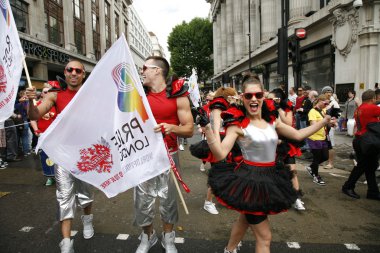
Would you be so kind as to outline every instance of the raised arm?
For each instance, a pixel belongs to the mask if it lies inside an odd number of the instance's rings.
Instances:
[[[281,135],[289,139],[292,139],[297,141],[301,141],[313,134],[326,125],[334,122],[329,120],[331,120],[331,116],[327,115],[326,115],[323,120],[317,121],[313,123],[308,127],[298,130],[294,129],[293,127],[289,126],[282,122],[278,119],[276,122],[276,129],[279,135]]]
[[[211,128],[211,124],[207,124],[204,128],[203,126],[202,129],[205,134],[207,138],[207,142],[210,148],[210,149],[217,161],[223,160],[226,157],[233,147],[235,142],[239,136],[243,134],[240,128],[234,125],[227,128],[226,133],[226,135],[222,142],[220,142],[220,139],[216,138],[217,134],[219,137],[219,133],[214,133],[213,129]]]
[[[50,111],[50,109],[54,106],[56,99],[57,94],[54,92],[46,94],[43,99],[41,104],[37,107],[34,102],[33,100],[37,98],[36,93],[36,87],[26,88],[26,96],[28,97],[29,101],[28,112],[28,116],[30,120],[37,120]]]

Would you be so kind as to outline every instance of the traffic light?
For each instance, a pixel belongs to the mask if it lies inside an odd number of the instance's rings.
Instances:
[[[288,43],[288,49],[289,53],[288,54],[289,58],[292,62],[293,68],[295,70],[297,70],[299,65],[300,65],[300,57],[299,46],[299,42],[296,38],[292,37],[290,37]]]

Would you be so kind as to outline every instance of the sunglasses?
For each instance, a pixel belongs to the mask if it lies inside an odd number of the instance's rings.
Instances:
[[[84,73],[82,72],[84,71],[80,68],[69,67],[65,69],[67,70],[66,71],[70,73],[72,73],[74,71],[78,74]]]
[[[142,70],[144,71],[148,69],[149,68],[161,68],[155,65],[152,65],[144,64]]]
[[[324,105],[329,105],[331,103],[327,102],[323,102]]]
[[[44,91],[41,93],[46,94],[48,93],[48,91]]]
[[[299,88],[298,92],[302,92],[304,90],[300,89]]]
[[[264,92],[257,92],[253,93],[243,93],[243,97],[248,100],[252,99],[253,95],[254,96],[258,99],[259,99],[263,98],[264,94]]]

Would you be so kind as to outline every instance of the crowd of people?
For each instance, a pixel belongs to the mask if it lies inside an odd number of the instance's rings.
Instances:
[[[296,167],[296,157],[308,154],[312,164],[305,167],[316,185],[325,186],[325,182],[319,173],[319,166],[326,161],[324,169],[332,169],[334,165],[334,131],[347,131],[347,135],[355,135],[353,144],[357,163],[347,181],[342,187],[342,192],[353,198],[361,198],[354,190],[357,181],[364,173],[368,183],[367,199],[380,200],[379,190],[376,181],[375,171],[378,167],[378,159],[368,159],[379,153],[362,153],[362,138],[368,131],[370,123],[379,122],[380,107],[376,106],[376,98],[380,99],[380,92],[370,90],[363,92],[361,100],[356,97],[355,91],[349,90],[347,100],[342,111],[331,86],[323,87],[320,93],[308,86],[289,89],[288,97],[282,86],[267,92],[256,75],[249,73],[243,78],[241,95],[232,87],[222,87],[204,95],[205,99],[202,107],[191,109],[191,103],[186,92],[175,93],[170,86],[176,80],[168,78],[169,64],[163,57],[153,56],[147,58],[141,73],[148,102],[158,125],[152,130],[162,133],[170,154],[177,167],[180,167],[179,152],[194,133],[194,122],[202,136],[202,152],[194,152],[200,155],[200,171],[206,171],[205,163],[210,163],[203,209],[211,214],[218,215],[214,198],[222,205],[239,213],[231,229],[231,235],[225,248],[224,253],[237,252],[237,248],[248,229],[252,230],[256,240],[255,252],[260,253],[270,252],[271,232],[268,216],[283,212],[293,207],[300,212],[306,209]],[[19,157],[26,156],[35,148],[38,138],[78,92],[86,75],[84,65],[74,59],[66,65],[64,72],[67,88],[57,92],[47,83],[39,93],[34,86],[20,91],[14,114],[4,122],[0,122],[1,168],[6,168],[9,162],[20,161]],[[159,212],[162,223],[161,234],[161,244],[167,253],[176,253],[174,224],[178,221],[177,192],[171,174],[167,171],[134,187],[134,224],[142,229],[137,253],[147,253],[158,241],[158,233],[153,226],[155,214],[155,201],[159,199]],[[47,178],[46,185],[56,184],[58,208],[58,218],[61,223],[62,240],[59,245],[62,253],[74,252],[74,242],[69,235],[77,206],[82,208],[83,237],[88,240],[94,236],[92,205],[94,198],[92,186],[76,178],[58,164],[54,164],[42,150],[40,154],[44,174]],[[357,123],[351,127],[352,120]]]

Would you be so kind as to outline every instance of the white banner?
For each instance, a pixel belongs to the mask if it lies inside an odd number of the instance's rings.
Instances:
[[[189,84],[189,88],[188,92],[190,93],[189,95],[192,102],[195,107],[199,107],[200,98],[200,94],[198,85],[197,80],[197,74],[195,70],[195,69],[192,70],[192,74],[190,77],[188,82]]]
[[[42,148],[53,161],[68,170],[76,177],[95,186],[104,192],[108,197],[112,197],[169,169],[170,163],[162,134],[153,132],[153,127],[157,124],[152,114],[124,35],[122,35],[107,52],[98,63],[87,80],[72,100],[47,130],[39,139],[38,148]]]
[[[9,2],[8,0],[0,0],[0,76],[0,122],[4,121],[7,119],[13,114],[15,101],[17,94],[18,88],[23,66],[22,62],[24,56],[17,30],[12,13]]]

